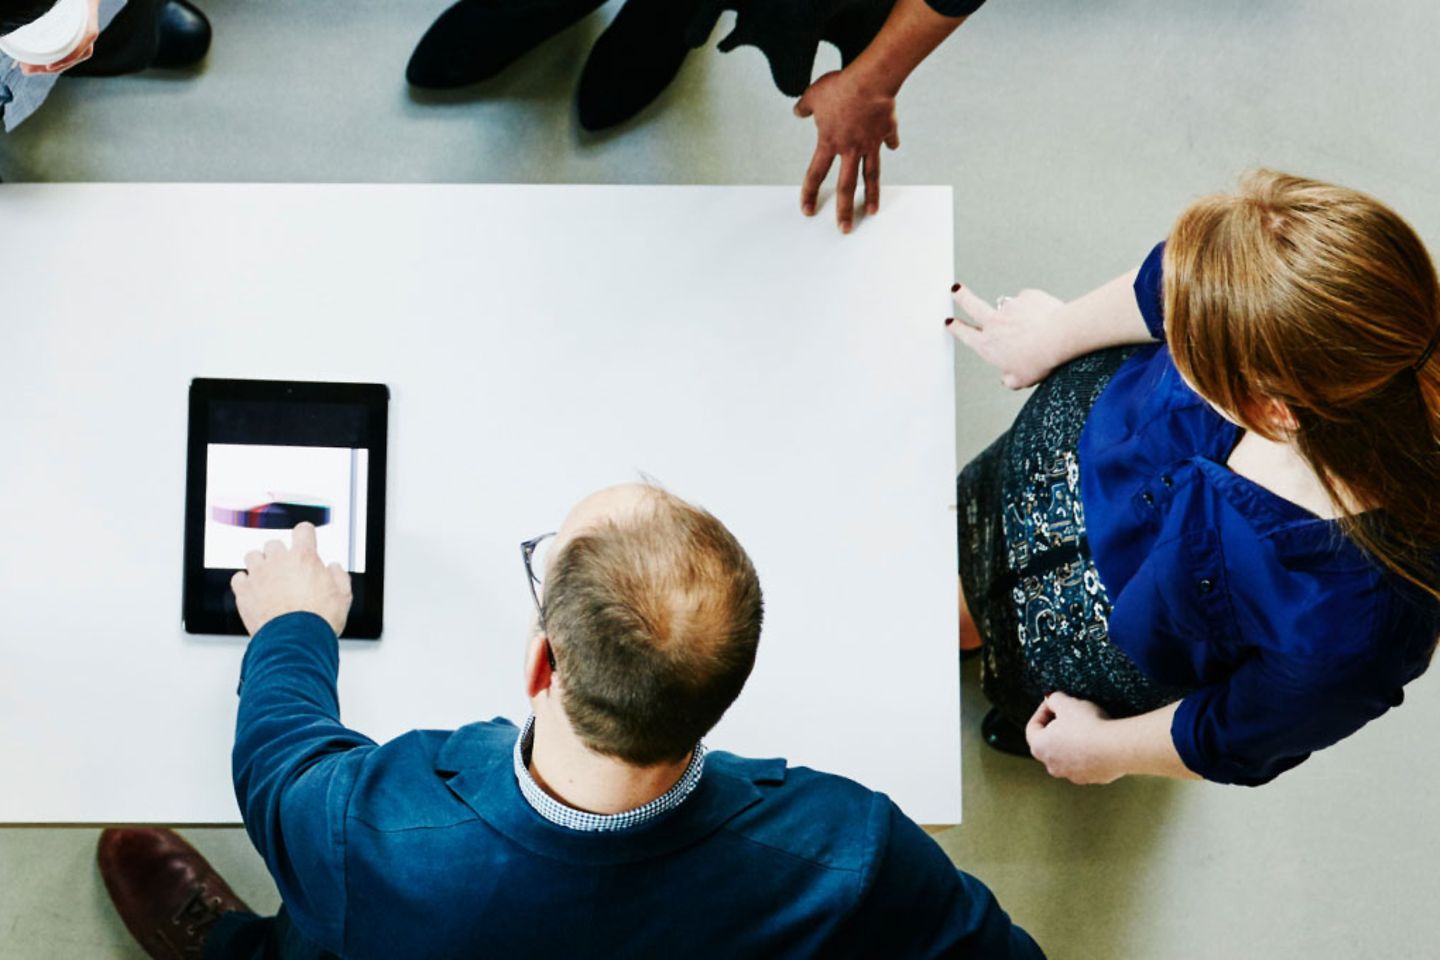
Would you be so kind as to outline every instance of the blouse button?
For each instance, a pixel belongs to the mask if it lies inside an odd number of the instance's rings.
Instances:
[[[1142,494],[1142,500],[1148,505],[1153,505],[1154,501],[1154,496],[1149,492],[1147,491]]]
[[[1198,585],[1199,589],[1202,594],[1209,594],[1214,588],[1214,581],[1210,578],[1204,578],[1199,581]]]
[[[1161,480],[1162,484],[1166,487],[1169,488],[1173,486],[1173,480],[1171,476],[1167,475],[1162,475]]]

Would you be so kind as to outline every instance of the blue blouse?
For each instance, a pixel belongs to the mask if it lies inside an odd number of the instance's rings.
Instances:
[[[1080,439],[1078,455],[1090,553],[1113,604],[1109,625],[1111,639],[1154,681],[1193,689],[1180,703],[1170,730],[1176,749],[1187,767],[1210,781],[1262,785],[1403,701],[1403,685],[1423,672],[1440,625],[1440,604],[1377,567],[1330,522],[1229,470],[1224,464],[1242,435],[1183,382],[1164,342],[1143,347],[1121,367],[1093,406]],[[1134,284],[1137,300],[1151,334],[1163,342],[1162,243],[1147,257]]]

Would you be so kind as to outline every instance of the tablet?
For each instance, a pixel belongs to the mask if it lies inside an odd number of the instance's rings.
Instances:
[[[316,525],[317,550],[325,563],[339,562],[350,572],[354,599],[343,637],[355,639],[379,639],[383,617],[385,482],[388,388],[381,384],[195,379],[190,386],[182,616],[186,632],[197,634],[245,634],[229,582],[249,552],[276,538],[289,544],[289,531],[303,521]]]

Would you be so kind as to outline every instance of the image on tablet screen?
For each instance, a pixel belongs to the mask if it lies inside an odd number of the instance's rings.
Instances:
[[[316,525],[317,552],[325,563],[339,562],[351,573],[365,573],[368,450],[361,448],[233,444],[207,444],[204,566],[213,569],[242,569],[246,552],[262,549],[266,542],[276,539],[289,543],[289,530],[305,520]]]

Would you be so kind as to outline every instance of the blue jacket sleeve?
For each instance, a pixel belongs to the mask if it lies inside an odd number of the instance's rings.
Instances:
[[[988,960],[1044,960],[1044,954],[1025,931],[1013,924],[992,893],[979,879],[956,869],[942,849],[886,797],[876,793],[869,820],[871,830],[879,834],[878,855],[864,878],[865,887],[858,908],[840,936],[857,957],[882,955],[892,958],[978,957]]]
[[[927,0],[930,7],[936,12],[942,15],[952,17],[961,17],[971,15],[983,5],[984,0]]]
[[[247,832],[269,868],[288,911],[300,930],[322,947],[341,953],[345,910],[345,813],[358,771],[375,743],[341,725],[336,687],[339,659],[337,638],[325,619],[310,613],[292,613],[272,620],[253,636],[243,661],[232,768],[236,793]]]
[[[1370,664],[1336,662],[1329,667],[1330,676],[1323,681],[1298,673],[1273,656],[1261,655],[1247,660],[1226,680],[1200,689],[1182,700],[1172,721],[1172,739],[1183,762],[1194,772],[1214,782],[1260,786],[1306,760],[1311,753],[1345,738],[1401,701],[1401,690],[1375,678]]]
[[[1166,245],[1163,241],[1156,245],[1142,263],[1133,286],[1138,305],[1147,328],[1154,340],[1165,342],[1163,300],[1163,253]]]

